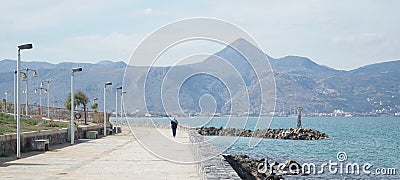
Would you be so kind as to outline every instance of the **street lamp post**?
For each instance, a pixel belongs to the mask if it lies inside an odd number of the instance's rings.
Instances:
[[[56,103],[59,101],[56,100],[54,101],[53,102],[53,114],[55,115],[53,115],[55,119],[58,119],[58,114],[56,106]]]
[[[17,108],[17,104],[16,100],[17,96],[16,98],[17,94],[16,96],[17,92],[17,71],[14,71],[14,97],[13,106],[14,110],[13,114],[14,116],[14,120],[18,119],[17,118],[17,112],[16,114]],[[18,73],[23,76],[22,77],[23,80],[27,78],[26,74],[22,72],[20,72]]]
[[[97,104],[97,106],[95,110],[96,110],[97,113],[98,109],[98,105],[97,102],[98,98],[97,97],[93,99],[93,104]]]
[[[112,82],[106,82],[104,88],[104,94],[103,92],[104,98],[104,104],[103,119],[103,127],[104,125],[103,132],[104,136],[106,136],[106,88],[108,85],[112,85]]]
[[[122,90],[122,86],[118,87],[116,89],[115,99],[116,97],[116,109],[115,113],[116,111],[116,115],[115,118],[116,116],[116,121],[114,122],[118,123],[118,90]],[[116,130],[117,132],[117,129]]]
[[[115,115],[116,119],[116,123],[118,120],[118,90],[123,88],[121,87],[117,87],[116,90],[115,94],[116,106],[116,117]]]
[[[48,94],[48,90],[45,88],[43,88],[43,83],[41,83],[40,88],[36,89],[35,88],[35,92],[36,94],[38,90],[39,92],[39,114],[41,118],[42,116],[42,90],[44,90],[46,94],[47,92]]]
[[[72,69],[71,80],[71,120],[70,124],[71,140],[71,144],[74,144],[74,117],[75,119],[74,114],[74,73],[77,72],[81,72],[82,70],[82,68],[74,68]]]
[[[25,77],[27,78],[22,79],[26,82],[25,86],[26,84],[25,90],[26,88],[25,101],[25,115],[28,116],[28,79],[29,81],[28,76],[29,71],[33,71],[32,75],[33,77],[37,77],[37,71],[32,69],[26,68],[24,69],[22,69],[26,71],[25,73]]]
[[[26,89],[22,90],[23,95],[24,93],[25,99],[26,99],[25,93],[26,95],[26,90],[24,90]],[[26,107],[22,108],[25,109],[25,108]],[[25,100],[25,101],[26,101],[27,100]]]
[[[56,100],[54,101],[53,102],[53,107],[56,108],[56,103],[59,101]]]
[[[48,79],[47,81],[43,81],[41,84],[41,86],[44,86],[44,83],[47,83],[47,115],[49,119],[50,117],[50,82]]]
[[[4,94],[5,94],[6,100],[5,109],[5,113],[9,112],[8,111],[7,109],[8,97],[8,93],[9,95],[8,90],[6,90]]]
[[[16,107],[17,109],[16,104],[16,91],[17,93],[16,87],[17,75],[17,71],[15,71],[14,74],[14,99],[13,104],[14,112],[13,110],[14,120],[16,120]]]
[[[21,139],[20,134],[21,136],[20,127],[20,107],[19,102],[20,104],[19,97],[20,82],[19,78],[16,78],[16,101],[17,109],[16,107],[17,113],[17,157],[18,159],[21,158],[20,145]],[[21,58],[20,51],[26,49],[32,49],[32,44],[26,44],[18,46],[18,56],[17,65],[16,70],[17,68],[17,73],[15,74],[19,75],[20,73],[20,64]]]
[[[120,116],[122,120],[123,118],[123,95],[127,92],[122,90],[121,95],[121,104],[120,102],[121,113]]]

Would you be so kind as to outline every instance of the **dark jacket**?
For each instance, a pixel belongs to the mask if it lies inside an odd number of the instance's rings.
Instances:
[[[176,129],[178,125],[178,121],[176,119],[172,119],[174,120],[171,120],[171,128]]]

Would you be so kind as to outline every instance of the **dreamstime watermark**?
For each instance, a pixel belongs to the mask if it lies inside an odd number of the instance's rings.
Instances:
[[[283,163],[277,164],[269,164],[267,158],[263,162],[258,165],[257,170],[260,173],[265,173],[269,172],[275,174],[301,174],[316,175],[328,173],[335,175],[359,175],[363,174],[368,175],[397,175],[397,168],[374,168],[372,164],[368,163],[347,162],[348,158],[346,152],[338,152],[337,157],[337,161],[328,160],[330,162],[318,164],[314,163],[307,163],[299,164],[295,162],[288,164]]]

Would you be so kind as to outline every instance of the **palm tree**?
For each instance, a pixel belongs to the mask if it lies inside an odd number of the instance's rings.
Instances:
[[[86,94],[81,91],[78,91],[78,92],[74,94],[74,109],[76,106],[83,105],[85,116],[85,124],[87,123],[86,112],[87,108],[86,108],[89,101],[89,99]],[[65,102],[64,103],[65,108],[69,110],[71,109],[71,94],[70,92]]]

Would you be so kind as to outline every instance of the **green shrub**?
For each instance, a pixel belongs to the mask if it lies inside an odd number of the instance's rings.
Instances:
[[[9,155],[1,153],[0,152],[0,157],[9,157]]]
[[[26,147],[22,147],[21,150],[22,153],[30,152],[31,150],[30,149]]]

